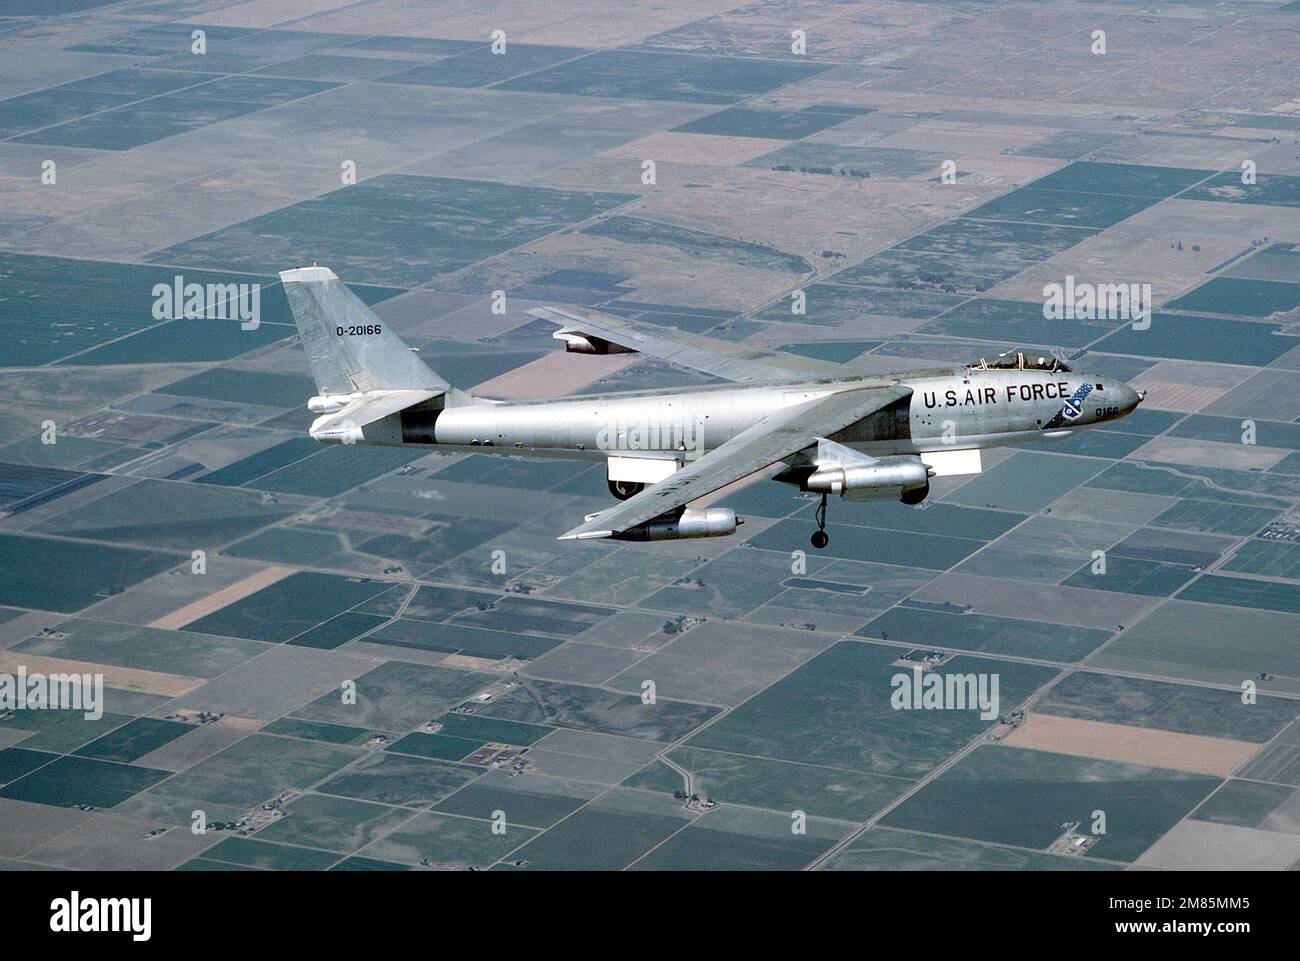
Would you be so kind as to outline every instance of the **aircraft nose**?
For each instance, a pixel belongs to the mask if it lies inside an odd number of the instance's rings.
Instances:
[[[1142,401],[1145,397],[1145,390],[1136,390],[1125,383],[1119,386],[1120,406],[1123,413],[1127,414],[1136,408]]]

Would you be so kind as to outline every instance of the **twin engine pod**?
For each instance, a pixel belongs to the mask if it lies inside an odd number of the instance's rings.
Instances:
[[[734,510],[722,508],[709,508],[701,510],[685,509],[678,517],[667,516],[655,519],[625,531],[613,535],[614,539],[639,541],[715,537],[734,534],[738,526],[744,520],[736,517]]]
[[[820,493],[837,494],[850,499],[894,497],[927,488],[931,470],[916,456],[901,455],[879,458],[867,463],[855,463],[820,466],[807,478],[804,485],[807,490]]]

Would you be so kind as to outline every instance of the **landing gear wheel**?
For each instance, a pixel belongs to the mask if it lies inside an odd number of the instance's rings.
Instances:
[[[618,481],[610,480],[607,482],[610,493],[617,499],[621,501],[626,500],[641,492],[644,488],[644,483],[625,481]]]
[[[900,498],[901,502],[908,505],[916,505],[921,503],[928,497],[930,490],[930,486],[928,481],[924,486],[905,491],[902,494]]]
[[[818,549],[824,549],[829,542],[829,538],[825,531],[827,507],[827,495],[822,492],[820,503],[814,514],[818,529],[811,537],[811,544]]]

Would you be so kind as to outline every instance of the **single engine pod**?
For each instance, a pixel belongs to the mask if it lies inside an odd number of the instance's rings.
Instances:
[[[870,464],[856,464],[821,467],[807,478],[806,487],[809,491],[842,494],[846,492],[876,489],[909,489],[923,486],[928,483],[929,470],[918,458],[902,456],[882,459]]]
[[[332,414],[340,411],[355,399],[356,395],[346,394],[333,394],[331,395],[319,395],[311,397],[307,403],[308,411],[319,414]]]
[[[614,535],[614,539],[629,540],[662,540],[726,536],[734,533],[743,520],[736,517],[734,510],[722,508],[709,508],[702,510],[685,509],[677,518],[666,517],[653,520]]]
[[[566,352],[601,355],[605,355],[613,353],[630,353],[634,351],[594,335],[583,334],[569,330],[561,330],[553,334],[554,339],[558,339],[564,343]]]

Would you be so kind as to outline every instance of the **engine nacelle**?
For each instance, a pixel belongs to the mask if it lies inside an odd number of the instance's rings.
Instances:
[[[806,489],[814,492],[839,494],[846,497],[858,492],[877,492],[883,496],[894,496],[902,492],[928,485],[929,469],[918,458],[909,456],[882,457],[870,463],[821,466],[808,477],[805,483]]]
[[[311,397],[307,403],[308,410],[317,414],[327,415],[337,413],[343,409],[354,399],[353,395],[345,394],[334,394],[330,395],[320,395]]]
[[[554,338],[562,341],[565,345],[566,352],[573,352],[586,354],[603,355],[619,353],[631,353],[635,351],[601,338],[568,330],[561,330],[553,334]]]
[[[662,540],[726,536],[734,533],[743,520],[736,517],[734,510],[719,508],[709,508],[702,510],[685,509],[677,518],[667,517],[659,518],[614,535],[614,539],[629,540]]]

